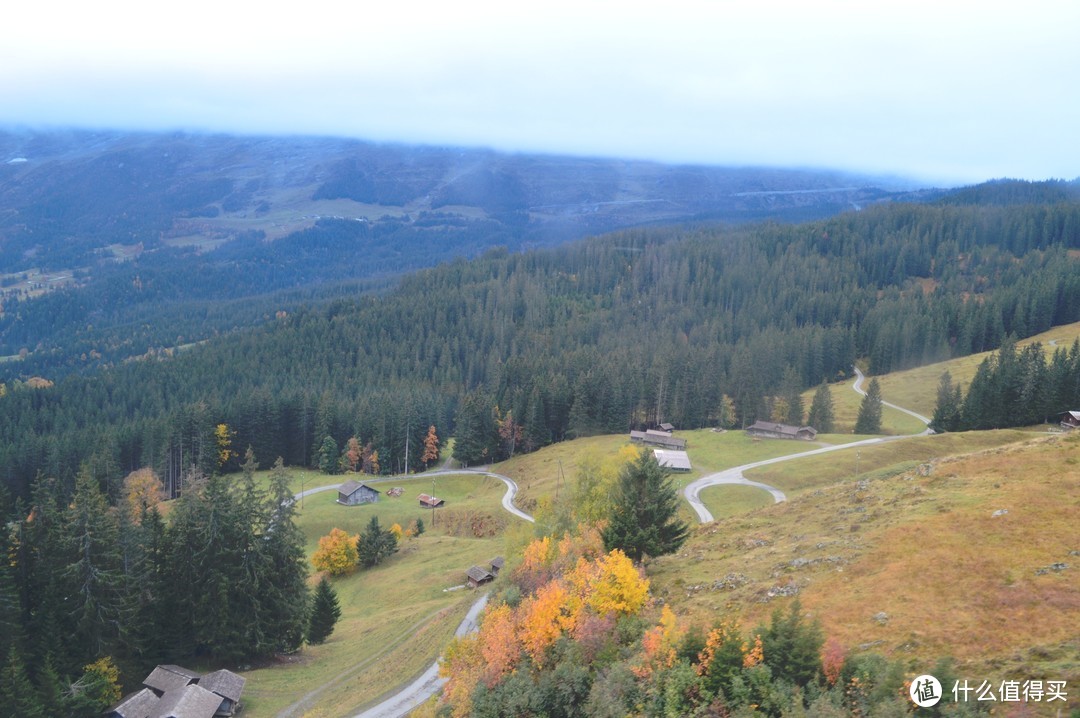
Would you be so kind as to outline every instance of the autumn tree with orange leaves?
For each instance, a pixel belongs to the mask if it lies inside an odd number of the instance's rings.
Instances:
[[[334,527],[329,534],[320,538],[317,549],[312,556],[312,562],[316,569],[324,571],[333,576],[344,574],[354,569],[358,560],[357,543],[360,535],[350,535],[342,529]]]
[[[440,455],[439,446],[439,439],[436,433],[436,426],[430,425],[424,441],[424,450],[421,459],[426,469],[430,462],[437,461]]]

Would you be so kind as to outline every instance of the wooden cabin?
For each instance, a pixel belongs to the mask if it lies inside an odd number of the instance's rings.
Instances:
[[[359,505],[378,502],[380,492],[360,482],[353,480],[348,480],[339,487],[339,494],[337,502],[343,505]]]

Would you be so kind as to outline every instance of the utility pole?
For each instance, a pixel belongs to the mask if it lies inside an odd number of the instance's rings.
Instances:
[[[855,478],[857,478],[859,474],[859,464],[861,456],[861,450],[857,449],[856,458],[856,465]]]
[[[435,478],[433,475],[432,480],[431,507],[432,507],[432,527],[434,527],[436,519],[435,512],[436,503],[435,496]]]
[[[409,423],[407,420],[406,429],[406,439],[405,462],[405,474],[408,475],[409,471],[409,464],[408,460],[409,452],[409,430],[410,428]]]

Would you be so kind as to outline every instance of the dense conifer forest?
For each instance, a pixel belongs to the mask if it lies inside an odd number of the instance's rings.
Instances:
[[[382,471],[403,471],[408,430],[411,469],[417,469],[427,427],[459,438],[458,457],[472,464],[581,434],[622,431],[660,420],[691,428],[716,424],[725,394],[733,399],[738,424],[763,416],[786,378],[804,388],[845,376],[858,357],[876,374],[998,347],[1006,336],[1024,337],[1080,318],[1080,204],[1053,201],[1040,204],[955,203],[883,206],[803,225],[765,225],[732,229],[700,226],[626,231],[552,250],[515,253],[494,249],[475,262],[460,260],[409,276],[387,295],[339,299],[328,306],[282,313],[266,327],[232,334],[176,354],[134,361],[84,376],[68,376],[49,388],[33,388],[34,382],[8,382],[0,408],[0,472],[12,495],[27,497],[35,475],[53,476],[69,487],[83,466],[115,501],[119,480],[131,470],[150,465],[172,485],[192,465],[208,474],[236,464],[218,465],[213,429],[225,423],[236,447],[251,447],[266,462],[279,455],[291,465],[318,465],[315,451],[328,435],[342,448],[351,436],[378,451]]]

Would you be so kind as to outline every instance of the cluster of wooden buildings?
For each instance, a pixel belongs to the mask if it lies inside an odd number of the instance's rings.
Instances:
[[[689,472],[692,468],[686,449],[687,444],[686,440],[672,435],[675,426],[669,423],[663,423],[658,428],[642,431],[634,430],[630,431],[630,442],[653,447],[653,453],[659,465],[671,471],[680,472]]]
[[[379,502],[380,491],[360,482],[350,479],[339,486],[337,503],[349,506],[353,506]],[[437,508],[445,505],[445,500],[422,492],[418,497],[420,508]],[[400,497],[405,490],[401,488],[393,488],[387,491],[387,495],[393,497]]]
[[[177,665],[158,665],[143,681],[143,688],[126,696],[104,714],[106,718],[228,718],[240,710],[240,698],[246,679],[228,670],[219,670],[203,675]]]
[[[496,578],[504,565],[504,559],[501,555],[491,560],[489,569],[485,569],[479,566],[472,566],[466,573],[467,585],[471,588],[475,588],[492,581]]]

